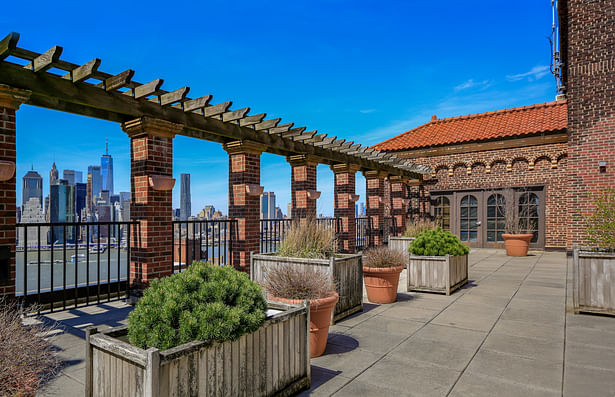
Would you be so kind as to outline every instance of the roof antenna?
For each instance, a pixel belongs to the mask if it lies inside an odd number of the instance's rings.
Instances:
[[[551,37],[548,37],[551,49],[551,57],[550,70],[554,77],[555,77],[557,90],[556,100],[565,99],[565,86],[563,86],[562,77],[562,67],[563,65],[561,61],[559,34],[559,23],[556,29],[556,10],[558,6],[557,0],[551,0],[552,6],[552,28]]]
[[[108,155],[108,137],[106,137],[106,141],[105,146],[106,146],[105,155]]]

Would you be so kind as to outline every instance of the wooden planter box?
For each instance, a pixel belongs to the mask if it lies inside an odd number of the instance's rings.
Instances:
[[[340,320],[352,314],[362,310],[363,288],[363,277],[362,254],[338,254],[334,257],[329,259],[314,259],[287,257],[281,257],[274,254],[253,254],[251,258],[251,265],[250,267],[251,279],[259,283],[263,281],[266,269],[285,264],[290,264],[294,266],[317,266],[331,273],[336,281],[337,289],[339,296],[339,300],[334,309],[332,323]]]
[[[575,313],[584,312],[589,312],[612,315],[615,315],[615,252],[593,252],[588,249],[574,247],[573,254],[573,306]]]
[[[274,395],[289,396],[310,386],[309,305],[289,305],[269,301],[269,308],[280,311],[266,318],[264,325],[253,333],[242,335],[238,340],[212,343],[196,341],[163,351],[153,348],[144,350],[127,343],[127,326],[118,327],[98,333],[95,328],[88,329],[86,335],[86,397],[108,397],[140,396],[147,397],[184,396],[267,396]]]
[[[404,252],[406,259],[406,264],[408,263],[410,255],[408,250],[410,243],[416,238],[412,237],[393,237],[389,237],[388,247],[392,250],[396,250]]]
[[[421,291],[441,293],[448,295],[468,282],[468,256],[452,256],[448,255],[444,256],[411,256],[409,258],[407,280],[407,291]]]

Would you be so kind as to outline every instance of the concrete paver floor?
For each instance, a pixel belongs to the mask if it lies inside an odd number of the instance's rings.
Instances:
[[[404,270],[399,283],[398,302],[390,305],[377,305],[364,302],[364,311],[331,326],[326,354],[312,360],[312,388],[301,395],[330,396],[384,395],[425,396],[499,395],[504,396],[611,396],[615,395],[615,318],[587,315],[576,315],[571,312],[571,260],[562,253],[532,252],[530,256],[521,258],[507,257],[503,250],[473,249],[470,255],[469,285],[449,296],[405,291],[406,275]],[[66,363],[64,370],[38,395],[67,397],[83,395],[85,345],[83,329],[89,325],[116,326],[123,323],[131,307],[119,302],[47,314],[46,319],[58,321],[64,331],[52,337]]]

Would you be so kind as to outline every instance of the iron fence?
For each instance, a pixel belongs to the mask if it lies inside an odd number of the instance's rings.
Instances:
[[[231,219],[223,219],[221,220],[195,220],[173,221],[173,251],[172,272],[179,272],[183,270],[194,261],[202,260],[217,265],[233,265],[232,260],[233,241],[237,239],[237,220]]]
[[[279,245],[285,233],[289,230],[293,223],[293,219],[260,219],[260,253],[270,253],[277,252],[279,248]],[[336,242],[340,227],[341,218],[328,217],[315,219],[316,223],[333,229],[336,237]]]
[[[131,237],[135,232],[139,222],[131,221],[119,222],[76,222],[54,223],[22,223],[16,225],[17,236],[16,243],[16,270],[15,285],[16,295],[26,305],[37,303],[39,314],[42,309],[52,311],[59,307],[65,309],[70,306],[86,305],[121,299],[128,289],[128,275],[130,263]]]
[[[355,217],[356,231],[356,250],[363,250],[368,247],[371,243],[371,239],[369,237],[371,226],[370,217]]]

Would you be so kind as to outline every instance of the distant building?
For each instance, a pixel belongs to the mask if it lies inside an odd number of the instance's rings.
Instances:
[[[55,162],[54,162],[50,171],[49,176],[49,180],[50,186],[54,185],[58,183],[59,175]],[[51,187],[50,190],[51,192]]]
[[[191,215],[191,204],[190,181],[190,174],[182,173],[180,176],[181,181],[180,204],[180,220],[187,220]]]
[[[275,213],[276,203],[276,198],[274,192],[263,192],[260,197],[260,219],[272,219],[276,217],[276,211]]]
[[[284,215],[280,207],[276,207],[276,214],[275,218],[278,219],[283,219],[284,217]]]
[[[212,219],[224,219],[226,218],[222,213],[221,211],[215,211],[212,216]]]
[[[112,157],[108,153],[108,140],[106,146],[106,153],[101,156],[101,179],[102,185],[101,190],[107,190],[111,196],[114,194],[113,166],[113,161]]]
[[[22,202],[22,206],[26,204],[30,198],[38,198],[39,205],[42,201],[42,178],[40,174],[33,170],[27,172],[23,179]]]
[[[75,222],[75,206],[74,199],[75,195],[74,191],[75,187],[70,185],[64,180],[59,180],[57,184],[51,186],[49,210],[50,216],[50,222],[54,223],[69,222]],[[73,228],[67,227],[65,235],[63,226],[55,226],[52,228],[51,243],[56,242],[63,243],[64,241],[69,242],[73,242]]]
[[[75,183],[75,211],[76,217],[79,217],[78,221],[83,222],[82,215],[82,209],[86,208],[87,202],[87,184],[83,183]]]
[[[286,217],[288,218],[292,218],[292,202],[289,202],[287,205],[287,213]]]
[[[366,209],[364,201],[359,204],[359,216],[366,216]]]
[[[75,183],[75,171],[73,170],[72,170],[67,169],[63,170],[63,177],[62,179],[66,180],[69,185],[74,185]]]
[[[110,205],[110,192],[107,190],[101,190],[100,195],[98,198],[97,203],[99,203],[101,202],[108,205],[109,203]]]
[[[198,218],[205,219],[207,220],[212,219],[215,209],[213,205],[206,205],[201,211],[198,215]]]
[[[45,223],[45,219],[40,199],[36,197],[31,197],[23,207],[20,223]],[[21,227],[18,229],[17,244],[22,246],[25,242],[29,246],[36,246],[39,241],[39,233],[37,228],[28,228],[27,243],[25,240],[25,228]],[[47,244],[48,239],[49,227],[47,226],[40,226],[40,244]]]
[[[88,181],[91,177],[91,186],[92,184],[91,193],[91,197],[93,201],[95,197],[99,197],[102,189],[102,185],[101,166],[88,166]]]

